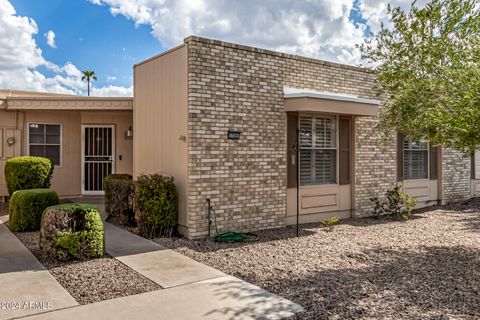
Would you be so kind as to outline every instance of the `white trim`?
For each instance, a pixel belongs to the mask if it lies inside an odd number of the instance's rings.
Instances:
[[[29,157],[30,155],[30,145],[40,145],[44,146],[46,145],[59,146],[60,150],[59,149],[60,162],[58,165],[54,163],[54,168],[61,168],[63,164],[63,153],[62,155],[63,149],[63,127],[62,123],[43,122],[35,121],[31,121],[26,123],[26,130],[27,134],[26,139],[26,144],[27,148],[26,152]],[[30,144],[30,124],[51,125],[58,125],[60,128],[60,140],[59,144]]]
[[[317,91],[309,89],[299,89],[287,87],[283,87],[284,98],[306,98],[304,97],[323,99],[327,100],[346,101],[350,102],[367,104],[378,105],[382,104],[380,100],[361,98],[357,96],[348,94],[340,94],[336,93],[326,92]]]
[[[111,140],[112,148],[112,174],[116,172],[116,135],[115,124],[82,124],[81,127],[81,191],[83,195],[104,195],[104,191],[86,191],[85,188],[85,128],[112,128],[112,142]]]

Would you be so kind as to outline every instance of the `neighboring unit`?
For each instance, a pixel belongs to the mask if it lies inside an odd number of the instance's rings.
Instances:
[[[132,98],[108,98],[90,97],[7,90],[0,90],[0,197],[8,196],[4,178],[4,164],[8,157],[26,155],[49,157],[55,164],[52,182],[52,186],[60,196],[76,196],[84,194],[103,194],[103,177],[112,172],[132,173],[133,140],[124,134],[133,124],[132,114],[133,104]]]

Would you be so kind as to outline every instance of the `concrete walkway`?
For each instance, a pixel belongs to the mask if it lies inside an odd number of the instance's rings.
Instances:
[[[18,239],[10,231],[5,224],[0,224],[0,319],[2,320],[34,314],[48,310],[60,309],[79,305],[76,301],[55,279]]]
[[[301,306],[234,277],[225,274],[215,269],[195,261],[172,250],[165,248],[154,242],[135,235],[105,222],[106,248],[107,253],[161,286],[162,290],[108,300],[80,306],[5,226],[0,224],[0,301],[16,301],[20,300],[28,302],[52,302],[53,309],[49,311],[44,309],[8,310],[0,310],[0,320],[14,318],[42,320],[100,319],[104,320],[151,319],[179,319],[186,320],[209,319],[221,320],[254,319],[283,319],[303,310]]]

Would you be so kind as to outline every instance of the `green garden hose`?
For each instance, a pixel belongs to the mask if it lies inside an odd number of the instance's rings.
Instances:
[[[218,228],[216,216],[216,213],[213,207],[209,206],[209,210],[214,213],[213,214],[215,226],[216,235],[214,238],[216,242],[225,242],[229,243],[234,242],[250,242],[257,241],[259,240],[259,236],[255,234],[251,233],[245,233],[231,232],[219,233]]]

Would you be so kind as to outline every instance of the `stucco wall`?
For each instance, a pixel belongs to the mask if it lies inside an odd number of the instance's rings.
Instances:
[[[56,190],[60,196],[81,195],[81,151],[82,139],[81,124],[113,124],[116,129],[116,172],[127,173],[132,173],[132,160],[133,156],[131,139],[126,139],[124,135],[129,126],[133,125],[132,111],[119,111],[115,112],[109,111],[95,111],[91,112],[85,111],[34,110],[12,111],[1,111],[0,113],[0,129],[4,134],[0,147],[3,151],[0,156],[0,196],[8,195],[5,184],[3,169],[5,161],[12,156],[28,155],[28,145],[27,126],[29,122],[35,122],[57,124],[61,124],[61,165],[55,167],[52,182],[52,188]],[[14,132],[19,138],[14,146],[15,151],[10,151],[5,139]],[[121,153],[122,160],[117,159]]]
[[[284,86],[355,95],[364,98],[375,98],[372,73],[363,69],[325,62],[194,37],[186,38],[189,54],[189,107],[188,124],[189,128],[188,183],[188,224],[190,237],[199,237],[208,233],[205,199],[210,197],[218,215],[221,230],[239,230],[248,231],[285,226],[287,192],[286,185],[286,116],[283,93]],[[386,152],[377,148],[372,129],[375,119],[358,117],[355,124],[357,132],[363,138],[354,140],[359,154],[356,161],[366,168],[355,177],[357,191],[354,201],[358,214],[369,210],[367,190],[381,190],[395,182],[395,147],[393,146]],[[227,139],[228,128],[235,128],[242,131],[240,140],[236,142]],[[377,173],[375,182],[369,175],[373,170]],[[373,163],[368,162],[379,158]]]
[[[187,173],[187,106],[188,102],[187,93],[187,46],[181,46],[163,54],[136,65],[134,69],[134,154],[134,175],[158,173],[173,176],[180,195],[179,212],[179,222],[181,231],[186,231]]]

